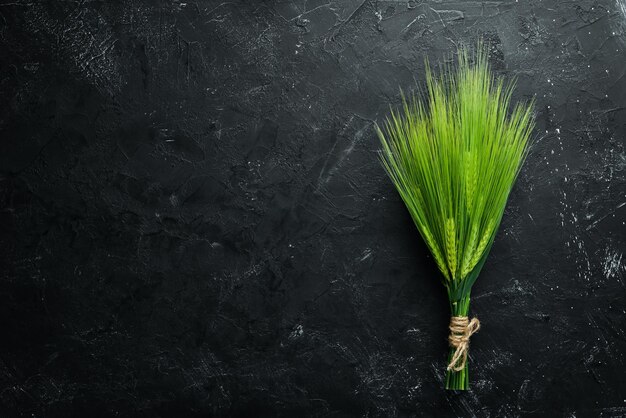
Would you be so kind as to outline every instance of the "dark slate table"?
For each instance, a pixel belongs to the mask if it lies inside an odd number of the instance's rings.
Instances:
[[[626,152],[626,1],[322,1],[13,1],[0,2],[0,329],[0,416],[258,416],[310,417],[521,416],[626,416]],[[513,192],[492,252],[473,293],[472,311],[484,326],[471,340],[471,392],[456,394],[443,391],[449,311],[437,272],[404,207],[377,161],[378,142],[372,125],[400,102],[399,91],[423,82],[424,58],[438,63],[461,45],[471,45],[480,37],[491,45],[490,60],[498,74],[519,79],[515,99],[538,98],[535,143]]]

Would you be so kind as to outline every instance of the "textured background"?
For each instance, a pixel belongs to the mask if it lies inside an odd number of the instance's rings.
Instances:
[[[588,1],[329,1],[36,1],[0,1],[0,329],[0,416],[81,416],[381,416],[626,416],[626,226],[626,155],[626,0]],[[447,301],[434,266],[407,213],[376,159],[377,141],[372,127],[399,101],[398,86],[407,89],[422,81],[424,57],[436,63],[461,44],[472,44],[480,36],[490,41],[492,66],[500,73],[520,79],[516,98],[538,97],[536,143],[514,190],[491,255],[473,292],[473,310],[484,326],[472,340],[471,393],[455,394],[442,390],[446,352]]]

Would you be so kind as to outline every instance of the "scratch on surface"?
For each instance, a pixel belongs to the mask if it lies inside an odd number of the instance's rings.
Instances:
[[[618,277],[618,273],[619,274],[622,267],[622,256],[624,255],[616,250],[612,250],[607,248],[603,266],[603,270],[604,274],[607,279]]]
[[[579,256],[576,259],[576,263],[578,264],[577,275],[580,278],[589,281],[593,275],[589,255],[586,249],[584,240],[578,235],[573,235],[571,244],[576,252],[576,248]],[[570,246],[569,241],[566,245]]]
[[[56,44],[52,45],[61,55],[65,59],[69,59],[79,73],[101,91],[105,92],[118,90],[121,84],[120,63],[116,56],[110,56],[119,41],[114,36],[114,31],[102,14],[96,11],[90,11],[80,7],[69,13],[62,19],[51,13],[43,4],[33,3],[33,7],[28,8],[30,29],[35,33],[40,33],[56,40]],[[98,22],[97,26],[92,23],[92,19]]]
[[[372,251],[370,248],[366,248],[362,253],[361,257],[359,259],[360,262],[362,262],[368,259],[372,256]]]
[[[626,202],[621,202],[623,203],[618,204],[615,208],[604,215],[598,218],[585,229],[589,230],[593,228],[600,222],[606,218],[610,215],[614,213],[619,209],[625,206]]]
[[[318,179],[318,187],[328,182],[342,165],[344,161],[353,151],[356,145],[362,138],[366,129],[370,126],[366,124],[353,135],[348,145],[339,154],[335,163],[328,168],[329,161],[334,155],[340,138],[336,140],[327,157]],[[341,131],[345,131],[355,117],[353,115],[344,126]],[[339,137],[342,136],[340,132]]]
[[[625,22],[626,24],[626,0],[617,0],[616,3],[618,9],[621,14],[621,16]]]
[[[369,0],[363,0],[359,6],[355,8],[355,10],[344,20],[340,20],[333,28],[332,34],[330,35],[329,39],[332,41],[338,35],[341,30],[342,26],[343,27],[353,19],[362,8]]]
[[[439,21],[443,27],[447,27],[446,22],[451,22],[459,20],[464,20],[465,16],[463,12],[458,10],[438,10],[431,8],[429,9],[436,14]]]

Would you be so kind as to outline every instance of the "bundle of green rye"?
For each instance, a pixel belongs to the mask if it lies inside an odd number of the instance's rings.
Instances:
[[[476,318],[468,319],[470,293],[490,250],[501,221],[508,197],[528,151],[529,141],[534,124],[533,100],[511,106],[511,96],[515,84],[494,76],[490,68],[487,49],[480,43],[473,54],[464,49],[458,50],[458,64],[454,67],[447,66],[435,75],[426,61],[426,91],[407,97],[402,93],[403,108],[392,113],[381,126],[376,127],[382,145],[381,158],[384,167],[407,207],[413,220],[439,268],[449,298],[451,313],[449,343],[451,347],[447,366],[446,389],[467,390],[469,385],[467,362],[469,337],[481,327]]]

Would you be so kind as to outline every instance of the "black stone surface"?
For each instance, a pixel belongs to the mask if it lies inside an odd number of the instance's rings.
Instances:
[[[626,1],[372,1],[368,0],[228,1],[4,1],[0,2],[0,416],[203,416],[366,417],[463,416],[496,417],[537,416],[626,416],[626,154]],[[378,145],[373,128],[399,100],[399,87],[409,89],[423,80],[424,57],[434,62],[481,37],[491,42],[491,61],[499,74],[518,77],[517,98],[537,97],[536,143],[513,192],[494,249],[474,289],[472,310],[484,327],[471,341],[471,393],[454,394],[443,390],[448,314],[447,300],[435,268],[399,198],[376,159]]]

